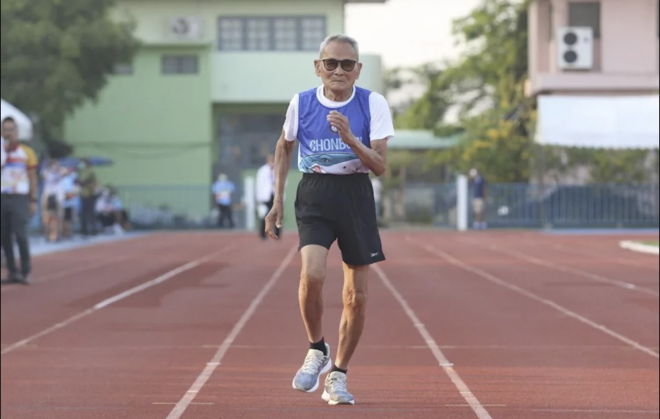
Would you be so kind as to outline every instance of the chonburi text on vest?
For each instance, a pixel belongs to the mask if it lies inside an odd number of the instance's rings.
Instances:
[[[300,145],[299,154],[299,170],[305,173],[313,173],[343,175],[359,173],[370,173],[368,169],[350,147],[345,144],[338,133],[336,128],[331,126],[327,119],[328,114],[332,111],[337,111],[348,118],[352,132],[356,138],[366,146],[371,147],[370,135],[371,127],[371,116],[369,100],[371,92],[361,88],[356,88],[355,97],[347,104],[339,108],[329,108],[320,103],[317,97],[317,88],[299,94],[299,103],[298,140]]]

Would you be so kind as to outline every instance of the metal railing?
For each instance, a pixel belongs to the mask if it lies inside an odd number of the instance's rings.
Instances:
[[[589,185],[585,186],[557,185],[542,187],[538,185],[493,185],[489,190],[487,213],[490,225],[497,227],[593,228],[626,228],[659,227],[659,185]]]
[[[133,228],[140,230],[169,229],[194,229],[215,227],[217,223],[217,211],[213,204],[210,186],[191,186],[121,186],[117,188],[118,194],[122,201],[123,207],[127,210]],[[242,204],[239,200],[235,205],[234,218],[237,228],[244,228],[246,219]],[[240,196],[240,189],[235,195]]]
[[[496,184],[488,186],[485,214],[490,226],[496,228],[657,228],[659,224],[660,204],[660,187],[656,185],[559,185],[545,186],[526,184]],[[407,185],[402,199],[399,195],[393,199],[399,201],[398,208],[406,208],[393,216],[400,221],[417,224],[424,223],[439,227],[456,228],[457,216],[457,187],[453,184],[438,184],[416,183]],[[475,216],[470,204],[470,224]]]
[[[523,184],[493,184],[488,187],[488,197],[486,205],[486,217],[490,226],[496,228],[655,228],[659,226],[660,202],[660,189],[658,185],[592,185],[582,186],[560,185],[546,186]],[[216,214],[213,208],[209,186],[119,186],[118,191],[135,229],[181,229],[214,227],[216,223]],[[457,212],[457,187],[453,184],[439,184],[418,183],[406,185],[402,193],[385,193],[386,208],[385,214],[390,220],[437,227],[456,228]],[[242,187],[234,198],[236,205],[235,218],[238,228],[245,228],[247,215],[242,202]],[[474,214],[470,211],[471,221]]]

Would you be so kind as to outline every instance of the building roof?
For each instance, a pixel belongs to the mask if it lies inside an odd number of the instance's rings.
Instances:
[[[439,137],[434,135],[432,131],[420,130],[397,130],[395,137],[390,140],[388,144],[388,148],[402,150],[434,150],[452,148],[457,144],[460,138],[458,135],[449,137]]]

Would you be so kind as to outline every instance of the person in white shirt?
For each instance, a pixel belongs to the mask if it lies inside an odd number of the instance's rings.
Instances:
[[[123,216],[123,205],[121,200],[112,186],[108,186],[103,191],[96,204],[96,210],[98,219],[104,229],[111,230],[116,234],[123,234],[124,232],[122,225],[124,221]]]
[[[62,180],[61,185],[65,198],[62,205],[63,209],[63,218],[61,236],[64,239],[71,239],[73,231],[72,227],[77,206],[79,189],[76,183],[77,175],[75,169],[68,169]]]
[[[7,154],[5,148],[5,142],[4,137],[0,137],[0,167],[4,167],[5,164],[7,159]]]
[[[266,163],[258,170],[256,178],[256,201],[258,216],[261,222],[261,225],[259,230],[262,240],[267,240],[268,238],[266,230],[266,217],[274,205],[275,191],[274,155],[271,154],[267,156]],[[279,237],[281,236],[281,228],[276,228],[275,234]]]
[[[372,179],[372,184],[374,191],[374,196],[376,208],[376,212],[378,220],[380,220],[382,215],[382,194],[383,186],[380,178],[374,176]]]
[[[44,188],[41,200],[42,215],[44,230],[47,240],[54,242],[58,241],[61,231],[61,221],[63,218],[63,204],[65,200],[65,193],[61,185],[66,173],[66,169],[60,166],[58,160],[52,160],[42,172],[42,177],[44,181]]]

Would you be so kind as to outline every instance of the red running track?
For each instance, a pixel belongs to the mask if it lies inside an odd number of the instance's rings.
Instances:
[[[2,286],[2,371],[1,402],[3,419],[275,419],[332,418],[369,419],[647,419],[659,417],[659,337],[658,258],[618,249],[618,237],[571,237],[524,233],[494,233],[476,234],[387,232],[383,236],[389,260],[374,269],[371,285],[368,326],[348,376],[358,405],[351,407],[328,407],[317,394],[301,394],[291,390],[291,380],[306,354],[307,344],[297,304],[297,288],[300,266],[293,235],[280,242],[263,243],[250,236],[197,233],[157,235],[36,258],[35,285],[28,287]],[[339,255],[335,249],[331,256],[327,286],[325,323],[327,339],[336,350],[342,283]]]

